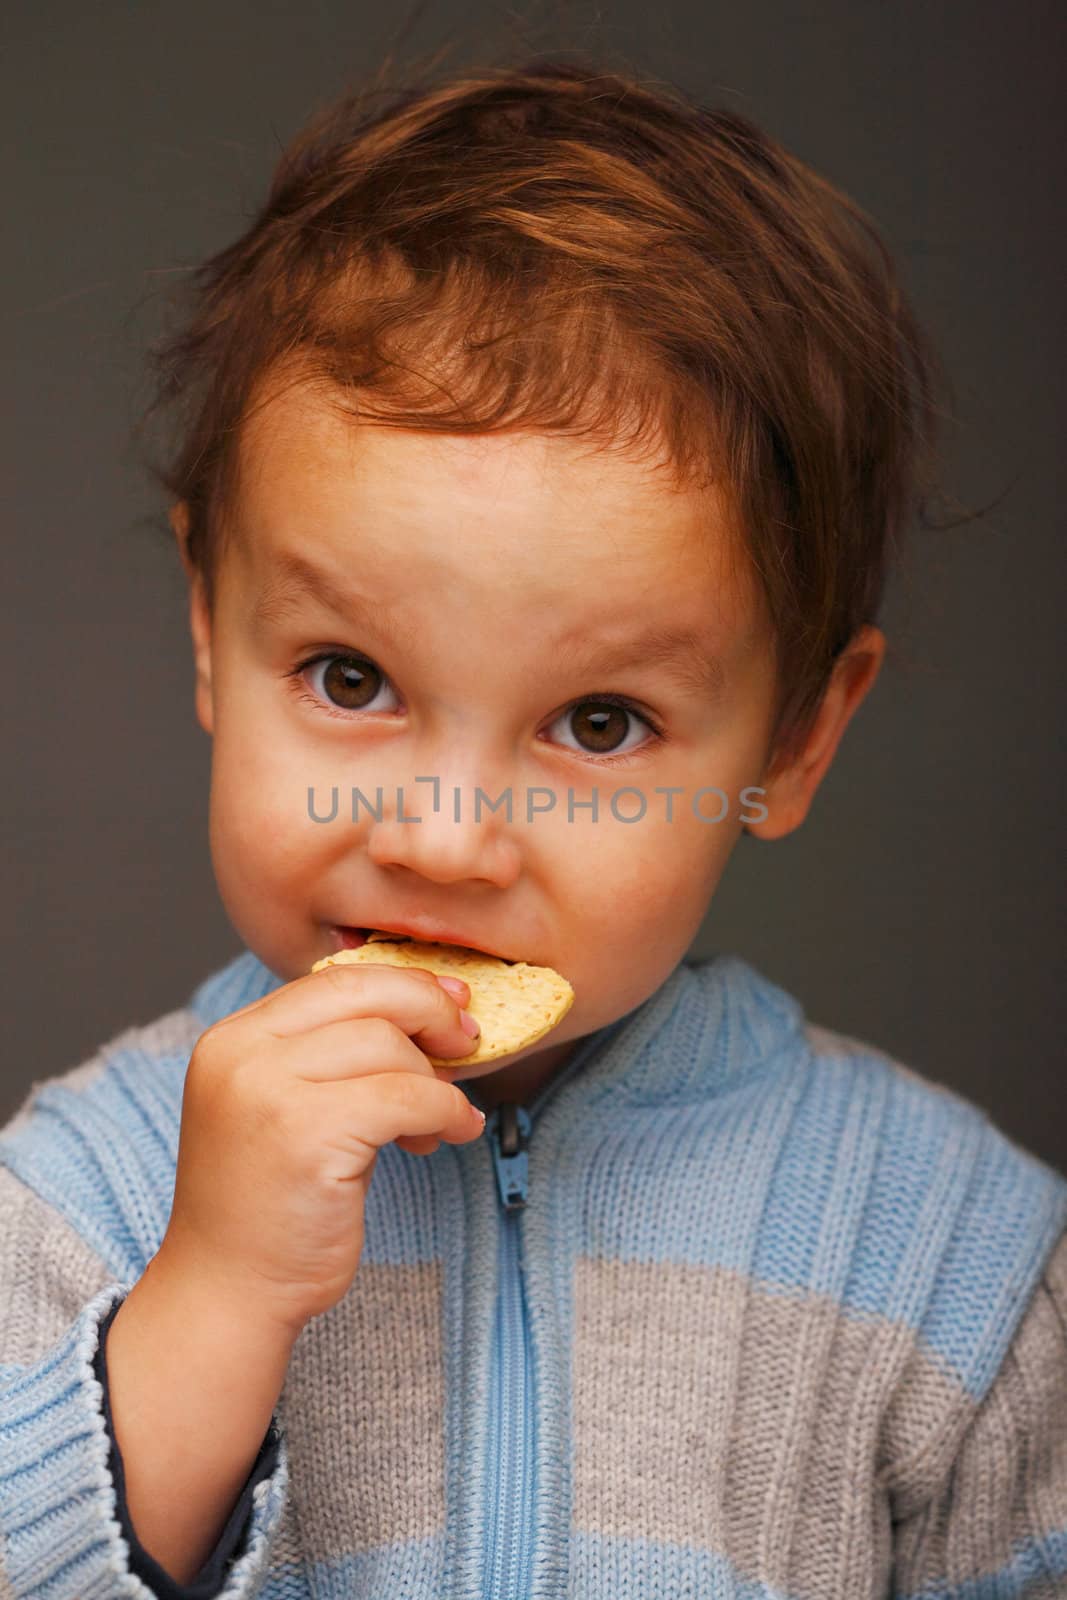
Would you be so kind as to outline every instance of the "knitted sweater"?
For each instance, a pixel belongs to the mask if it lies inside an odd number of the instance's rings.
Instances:
[[[1010,1141],[980,1109],[867,1045],[807,1022],[799,1003],[736,955],[682,963],[645,1003],[587,1039],[529,1108],[503,1108],[479,1139],[422,1157],[384,1146],[367,1196],[363,1255],[348,1294],[298,1336],[258,1467],[199,1586],[174,1592],[275,1600],[558,1600],[568,1597],[735,1597],[739,1600],[1047,1600],[1067,1594],[1067,1178]],[[172,1592],[131,1535],[106,1405],[101,1330],[161,1244],[172,1205],[184,1072],[201,1031],[281,982],[247,950],[156,1023],[123,1031],[82,1066],[38,1084],[0,1135],[0,1600],[111,1600]]]

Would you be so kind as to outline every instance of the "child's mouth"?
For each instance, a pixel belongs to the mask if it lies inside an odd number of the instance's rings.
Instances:
[[[331,930],[337,949],[357,949],[367,943],[370,935],[374,933],[383,938],[400,942],[406,942],[415,939],[415,935],[391,931],[335,925]],[[495,954],[497,959],[513,964],[517,958],[486,951],[479,945],[469,944],[456,938],[442,938],[430,942],[454,944],[461,948],[487,954]]]

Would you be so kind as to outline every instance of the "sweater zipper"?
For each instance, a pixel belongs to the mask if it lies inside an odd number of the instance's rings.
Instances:
[[[523,1269],[520,1216],[528,1197],[528,1146],[532,1120],[524,1107],[504,1102],[487,1117],[487,1129],[503,1215],[499,1249],[499,1292],[496,1303],[495,1354],[489,1413],[496,1423],[489,1438],[489,1482],[493,1485],[488,1510],[486,1542],[487,1595],[496,1600],[523,1600],[531,1591],[535,1488],[535,1416],[532,1349]]]

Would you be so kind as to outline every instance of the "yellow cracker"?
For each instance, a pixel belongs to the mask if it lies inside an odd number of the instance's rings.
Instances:
[[[511,963],[462,946],[394,938],[375,932],[360,948],[342,950],[315,963],[312,972],[330,964],[373,963],[425,968],[437,974],[459,976],[469,985],[471,997],[469,1009],[481,1026],[481,1033],[471,1054],[447,1058],[427,1056],[433,1065],[446,1067],[479,1063],[512,1053],[540,1039],[558,1024],[574,1003],[574,990],[567,980],[551,968],[519,962]]]

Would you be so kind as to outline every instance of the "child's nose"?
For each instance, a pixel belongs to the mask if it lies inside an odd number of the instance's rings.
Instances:
[[[522,823],[508,822],[506,804],[493,813],[485,803],[476,808],[475,786],[441,784],[437,791],[438,806],[434,808],[435,793],[432,785],[401,786],[401,793],[383,789],[382,820],[371,819],[364,836],[364,847],[371,860],[378,866],[403,866],[434,882],[451,883],[479,879],[504,889],[512,884],[521,869],[520,846],[515,830]],[[486,790],[495,801],[498,795]]]

